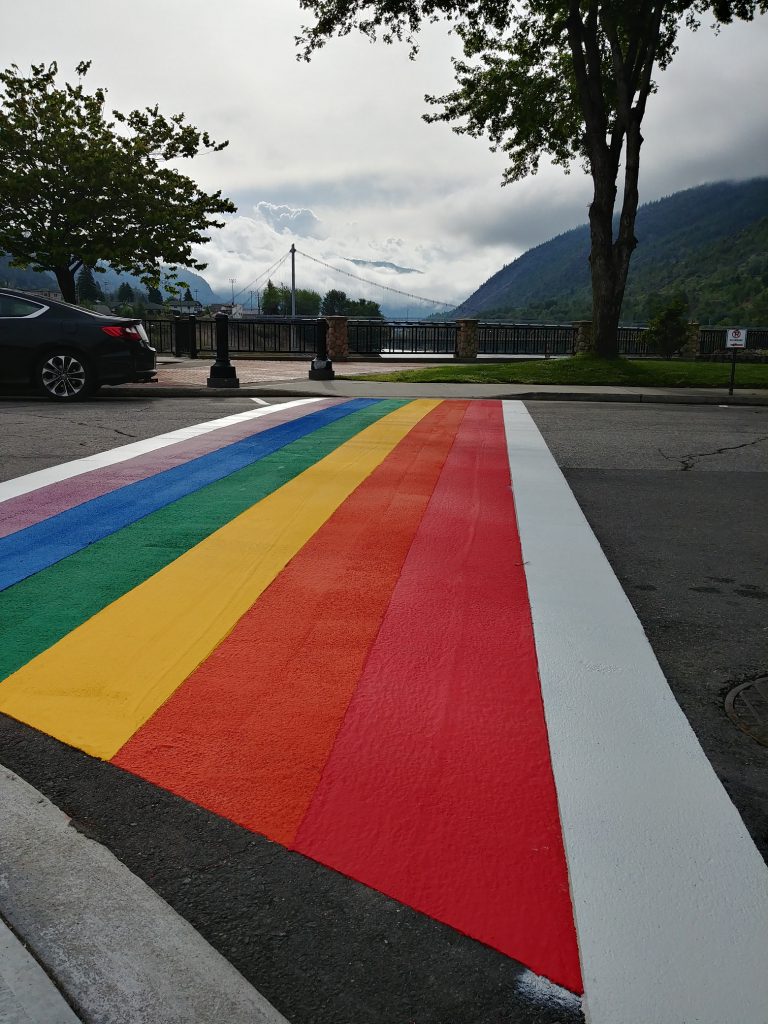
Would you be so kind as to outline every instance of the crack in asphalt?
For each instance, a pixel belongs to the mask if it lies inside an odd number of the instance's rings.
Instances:
[[[694,453],[690,453],[679,458],[668,455],[660,448],[656,449],[662,457],[669,461],[680,462],[681,466],[681,471],[685,472],[693,469],[697,460],[703,458],[720,454],[725,452],[739,449],[755,445],[768,440],[768,434],[752,440],[735,445],[721,447],[712,451]]]

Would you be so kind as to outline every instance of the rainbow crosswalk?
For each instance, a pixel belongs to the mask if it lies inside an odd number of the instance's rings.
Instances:
[[[600,916],[624,915],[621,878],[610,876],[617,856],[639,857],[656,819],[636,819],[596,779],[631,777],[624,753],[590,726],[582,706],[597,696],[608,709],[640,691],[641,713],[675,723],[663,756],[680,759],[681,718],[637,621],[529,416],[519,403],[418,400],[325,399],[254,410],[0,485],[0,711],[335,869],[485,942],[575,993],[586,989],[593,1020],[633,1021],[614,992],[615,962],[631,928],[605,921],[612,952],[600,949]],[[713,778],[684,744],[677,774],[695,763],[686,797],[712,801]],[[717,810],[691,825],[697,833],[740,820],[722,807],[718,791]],[[659,930],[654,911],[641,907],[634,928]],[[764,880],[746,844],[739,848],[758,889]],[[565,560],[579,565],[581,593]]]

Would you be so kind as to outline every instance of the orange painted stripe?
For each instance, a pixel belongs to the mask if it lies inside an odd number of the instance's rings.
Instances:
[[[469,403],[445,401],[423,419],[320,529],[237,624],[234,631],[112,759],[115,763],[179,795],[281,843],[290,845],[315,791],[372,644],[379,629],[404,562]]]

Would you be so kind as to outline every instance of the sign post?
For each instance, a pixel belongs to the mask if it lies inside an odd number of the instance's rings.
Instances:
[[[732,328],[727,330],[726,339],[726,348],[731,349],[732,353],[731,373],[729,387],[729,396],[733,396],[736,364],[736,353],[738,349],[744,349],[746,346],[747,331],[739,328]]]

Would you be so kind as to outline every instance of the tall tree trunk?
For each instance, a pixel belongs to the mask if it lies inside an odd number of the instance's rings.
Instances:
[[[623,295],[623,283],[618,280],[613,238],[613,214],[616,195],[615,171],[611,167],[595,168],[593,163],[594,197],[589,209],[591,244],[590,260],[593,306],[593,337],[596,354],[605,358],[616,358],[618,354],[618,327]]]
[[[76,304],[77,298],[74,271],[68,266],[57,266],[53,268],[59,288],[65,302]]]
[[[594,186],[594,198],[590,208],[591,251],[590,256],[593,302],[593,335],[596,354],[606,358],[618,358],[618,330],[631,256],[637,244],[634,232],[638,200],[639,155],[642,138],[640,131],[640,113],[631,111],[626,130],[624,188],[616,238],[613,237],[613,223],[618,167],[609,160],[592,158]]]

